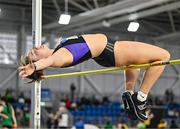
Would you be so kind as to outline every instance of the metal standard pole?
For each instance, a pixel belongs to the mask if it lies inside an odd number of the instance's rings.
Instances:
[[[41,40],[42,24],[42,0],[32,0],[32,36],[33,46],[36,46],[41,45]],[[41,82],[35,82],[35,84],[36,85],[32,86],[31,93],[31,117],[32,115],[31,122],[31,128],[36,129],[40,129],[40,127],[41,121],[40,123],[41,111]]]

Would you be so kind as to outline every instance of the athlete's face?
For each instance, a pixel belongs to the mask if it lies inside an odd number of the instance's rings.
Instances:
[[[40,45],[42,46],[34,47],[33,50],[32,48],[28,54],[28,56],[31,60],[32,58],[32,61],[36,61],[40,59],[42,59],[48,57],[48,56],[47,52],[49,48],[45,45]]]

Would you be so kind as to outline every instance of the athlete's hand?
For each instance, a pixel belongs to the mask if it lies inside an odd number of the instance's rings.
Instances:
[[[24,66],[21,66],[17,69],[19,69],[19,76],[22,76],[20,77],[25,78],[30,75],[35,71],[35,67],[34,67],[33,63],[31,63]]]

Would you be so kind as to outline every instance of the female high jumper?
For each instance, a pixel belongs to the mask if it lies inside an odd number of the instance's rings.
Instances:
[[[132,41],[117,41],[113,43],[108,42],[106,35],[102,34],[87,34],[79,36],[72,36],[62,40],[58,46],[54,49],[49,49],[46,45],[42,45],[34,48],[29,51],[27,58],[27,63],[19,66],[19,75],[23,78],[30,78],[36,80],[40,79],[42,73],[41,71],[49,67],[67,67],[75,65],[85,61],[92,58],[96,62],[100,65],[106,67],[120,67],[125,65],[136,64],[151,63],[161,61],[166,61],[170,60],[170,53],[166,50],[159,47],[144,43],[140,42]],[[165,66],[158,66],[154,67],[150,67],[145,70],[145,74],[139,90],[136,93],[134,90],[135,84],[138,78],[139,70],[129,70],[125,71],[126,81],[126,89],[122,96],[123,101],[125,106],[125,110],[128,114],[132,116],[135,114],[135,117],[141,120],[147,120],[148,116],[145,111],[146,111],[146,102],[148,94],[153,86],[164,70]]]

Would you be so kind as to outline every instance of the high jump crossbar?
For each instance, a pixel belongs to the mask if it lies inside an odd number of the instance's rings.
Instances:
[[[130,65],[119,67],[112,68],[100,69],[95,70],[83,71],[79,72],[67,73],[59,74],[49,75],[45,75],[41,77],[44,79],[52,79],[56,78],[71,77],[85,75],[99,74],[104,73],[115,72],[123,70],[129,70],[133,69],[146,68],[155,66],[170,65],[180,64],[180,59],[174,59],[176,60],[164,61],[159,61],[151,63],[139,64]]]

